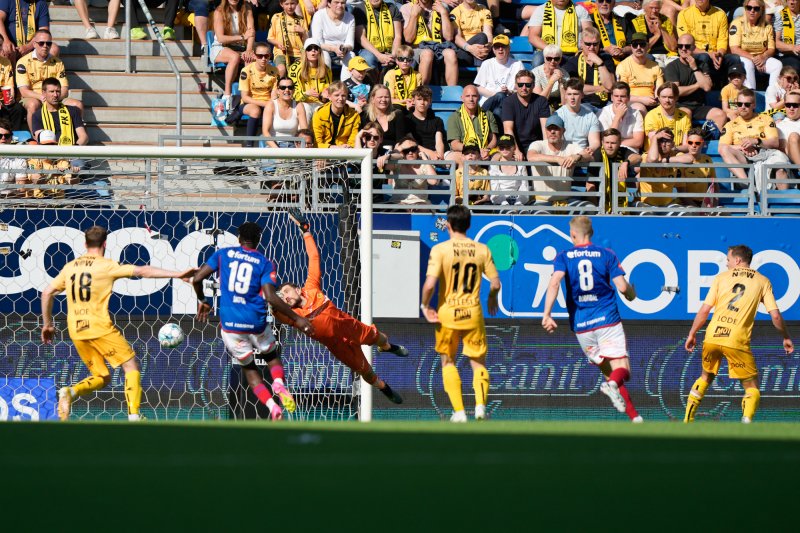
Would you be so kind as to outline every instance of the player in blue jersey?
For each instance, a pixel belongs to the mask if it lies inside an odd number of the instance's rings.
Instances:
[[[293,321],[296,328],[309,334],[313,332],[310,322],[297,314],[277,296],[275,288],[276,273],[272,262],[256,249],[261,239],[262,230],[258,224],[247,222],[238,228],[240,247],[220,248],[198,270],[192,282],[199,301],[197,316],[198,320],[206,321],[212,307],[206,300],[203,290],[203,280],[216,272],[219,280],[220,298],[221,337],[229,353],[240,363],[247,382],[260,402],[266,405],[273,420],[282,419],[282,409],[274,400],[254,360],[255,350],[266,359],[273,380],[272,389],[279,396],[284,407],[289,413],[295,410],[296,404],[285,383],[285,375],[280,357],[279,345],[267,323],[267,303]]]
[[[570,234],[574,247],[559,253],[554,260],[554,271],[547,290],[542,326],[551,334],[558,326],[550,314],[562,282],[565,278],[567,305],[571,330],[575,332],[582,349],[590,362],[598,366],[607,379],[599,389],[610,398],[615,408],[620,412],[626,412],[632,421],[637,423],[642,421],[635,408],[624,384],[630,377],[630,368],[625,336],[616,302],[616,289],[630,301],[636,297],[635,288],[625,280],[625,274],[615,253],[609,249],[592,244],[593,229],[591,220],[585,216],[576,216],[570,222]]]

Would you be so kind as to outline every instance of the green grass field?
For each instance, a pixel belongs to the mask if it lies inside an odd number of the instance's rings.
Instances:
[[[81,423],[0,423],[0,442],[4,531],[36,531],[56,526],[66,530],[163,530],[238,531],[247,526],[261,531],[296,530],[478,530],[556,529],[561,530],[731,530],[788,528],[797,521],[797,484],[800,471],[800,424],[663,423],[632,424],[609,422],[492,422],[462,425],[423,422],[323,423]]]

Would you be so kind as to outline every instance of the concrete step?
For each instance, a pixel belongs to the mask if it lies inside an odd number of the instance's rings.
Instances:
[[[89,124],[168,124],[176,122],[176,111],[174,105],[170,107],[153,107],[147,108],[125,107],[101,107],[97,106],[85,108],[84,121]],[[183,107],[182,120],[184,125],[195,125],[204,126],[210,124],[211,116],[209,107],[193,108]]]
[[[124,70],[124,57],[116,55],[80,55],[62,54],[61,56],[68,73],[80,71],[103,72],[120,72]],[[150,57],[146,56],[135,56],[132,60],[132,67],[134,72],[159,72],[172,73],[171,68],[165,56]],[[203,73],[205,63],[202,58],[182,55],[175,56],[174,60],[179,71],[189,73]]]
[[[84,39],[86,30],[81,21],[72,21],[68,22],[59,22],[51,28],[55,42],[60,42],[71,39]],[[101,39],[106,26],[107,21],[103,19],[98,20],[90,20],[93,24]],[[183,27],[176,28],[176,37],[180,39],[186,38],[191,39],[191,32],[185,31]],[[120,17],[118,21],[114,26],[121,36],[124,36],[124,18]],[[151,39],[155,39],[155,35],[149,24],[142,24],[141,27],[147,32]],[[158,24],[159,29],[163,28],[163,24]],[[134,20],[132,23],[135,28],[136,24]]]
[[[159,135],[175,135],[176,131],[174,124],[152,125],[138,125],[104,124],[87,125],[87,130],[91,144],[104,144],[108,142],[130,144],[132,143],[158,145]],[[183,128],[183,135],[198,135],[208,137],[218,143],[223,142],[219,137],[233,135],[233,127],[217,127],[194,125],[188,125]],[[170,145],[175,144],[171,140]],[[194,141],[197,145],[199,141]]]
[[[176,107],[174,90],[151,91],[107,90],[85,89],[74,89],[70,87],[69,96],[82,101],[86,107],[130,107],[141,108],[164,107]],[[193,108],[201,108],[210,109],[211,100],[217,94],[206,92],[200,92],[196,90],[182,93],[182,104],[184,109]],[[135,122],[135,117],[132,117],[132,122]]]
[[[124,70],[125,40],[85,40],[80,38],[59,41],[63,54],[76,55],[114,55],[121,56],[119,71]],[[143,40],[141,41],[132,41],[132,54],[136,56],[163,56],[159,43],[152,40]],[[167,47],[174,58],[199,55],[199,44],[197,48],[197,55],[193,51],[193,43],[189,39],[179,41],[167,41]]]
[[[83,72],[69,72],[69,82],[70,88],[83,89],[91,89],[96,91],[125,89],[131,91],[175,91],[176,81],[174,74],[158,73],[134,73],[130,74],[115,72]],[[202,83],[207,83],[207,75],[187,73],[181,75],[181,83],[182,91],[199,91]]]
[[[50,20],[57,23],[54,27],[64,22],[80,22],[80,18],[74,6],[68,4],[64,5],[57,5],[51,4],[49,7]],[[108,8],[99,8],[89,7],[89,13],[90,21],[99,24],[105,25],[108,17]],[[163,20],[164,14],[164,9],[159,8],[149,9],[155,21],[160,24]],[[125,8],[121,6],[117,18],[116,22],[121,24],[125,18]]]

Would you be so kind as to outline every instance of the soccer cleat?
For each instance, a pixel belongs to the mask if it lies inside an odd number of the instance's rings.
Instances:
[[[609,397],[613,405],[619,413],[625,412],[626,408],[626,404],[624,399],[620,393],[616,382],[610,381],[603,382],[600,387],[600,391]]]
[[[296,408],[296,404],[293,397],[285,386],[285,385],[278,383],[273,383],[273,387],[272,387],[274,394],[278,395],[284,408],[290,413],[294,412]]]
[[[465,423],[467,422],[467,418],[466,414],[464,410],[459,410],[461,411],[455,411],[452,416],[451,415],[450,421],[454,423]]]
[[[475,408],[475,419],[478,420],[485,420],[486,418],[486,410],[485,405],[476,405]]]
[[[103,37],[105,39],[119,39],[120,37],[119,33],[117,31],[114,27],[106,27]]]
[[[276,404],[271,408],[270,413],[271,418],[273,421],[277,420],[281,420],[283,417],[283,413],[281,407]]]
[[[640,416],[636,416],[630,421],[635,424],[640,424],[644,422],[643,418]]]
[[[390,349],[386,350],[379,349],[382,352],[387,353],[391,353],[399,357],[407,357],[409,354],[409,352],[404,346],[395,344],[391,344]]]
[[[57,410],[60,421],[68,421],[71,409],[71,405],[73,398],[69,387],[62,387],[58,392],[58,403]]]
[[[144,40],[148,38],[148,34],[143,28],[139,27],[135,27],[130,30],[130,38],[133,40]]]
[[[166,40],[175,40],[175,33],[174,29],[168,26],[164,26],[164,27],[161,32],[162,37]]]
[[[303,232],[309,231],[310,225],[308,221],[298,208],[294,208],[288,209],[288,214],[297,224]]]
[[[84,36],[85,39],[98,39],[99,37],[98,33],[97,32],[94,27],[90,26],[91,27],[87,28]]]
[[[396,404],[402,404],[403,400],[401,396],[392,390],[388,383],[384,382],[386,386],[382,389],[379,389],[390,401]]]
[[[135,422],[147,420],[146,419],[146,417],[140,414],[129,414],[128,417],[128,421],[137,421]]]
[[[743,416],[741,420],[741,423],[745,424],[749,424],[752,422],[751,418],[744,416]]]

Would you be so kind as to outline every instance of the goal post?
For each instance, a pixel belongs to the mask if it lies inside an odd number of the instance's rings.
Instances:
[[[95,223],[109,227],[109,256],[117,260],[176,269],[199,265],[215,249],[236,245],[236,227],[247,219],[257,222],[265,229],[260,249],[275,262],[280,281],[304,282],[307,260],[301,237],[287,217],[288,208],[297,207],[309,216],[322,255],[323,289],[337,306],[371,325],[372,321],[372,155],[367,149],[112,146],[54,146],[0,145],[0,251],[7,261],[0,274],[0,320],[6,345],[0,353],[0,388],[38,386],[41,403],[52,408],[47,382],[61,387],[86,373],[69,340],[61,313],[56,318],[60,341],[47,348],[38,343],[39,294],[66,262],[84,251],[81,232]],[[195,322],[196,300],[189,284],[166,280],[119,280],[112,298],[112,315],[142,360],[143,412],[155,418],[234,418],[227,395],[235,373],[215,329]],[[323,347],[287,327],[274,326],[284,344],[283,356],[289,386],[299,397],[296,417],[304,419],[356,419],[367,421],[372,419],[372,388],[357,379]],[[75,407],[86,418],[120,418],[124,408],[119,372],[113,373],[111,385]],[[187,333],[187,343],[169,353],[157,346],[156,331],[165,320],[179,322]],[[372,362],[372,348],[364,347],[365,356]],[[217,297],[214,286],[207,287],[207,295]],[[260,416],[252,404],[245,408]],[[65,310],[58,301],[54,312]],[[358,294],[356,302],[347,294]]]

